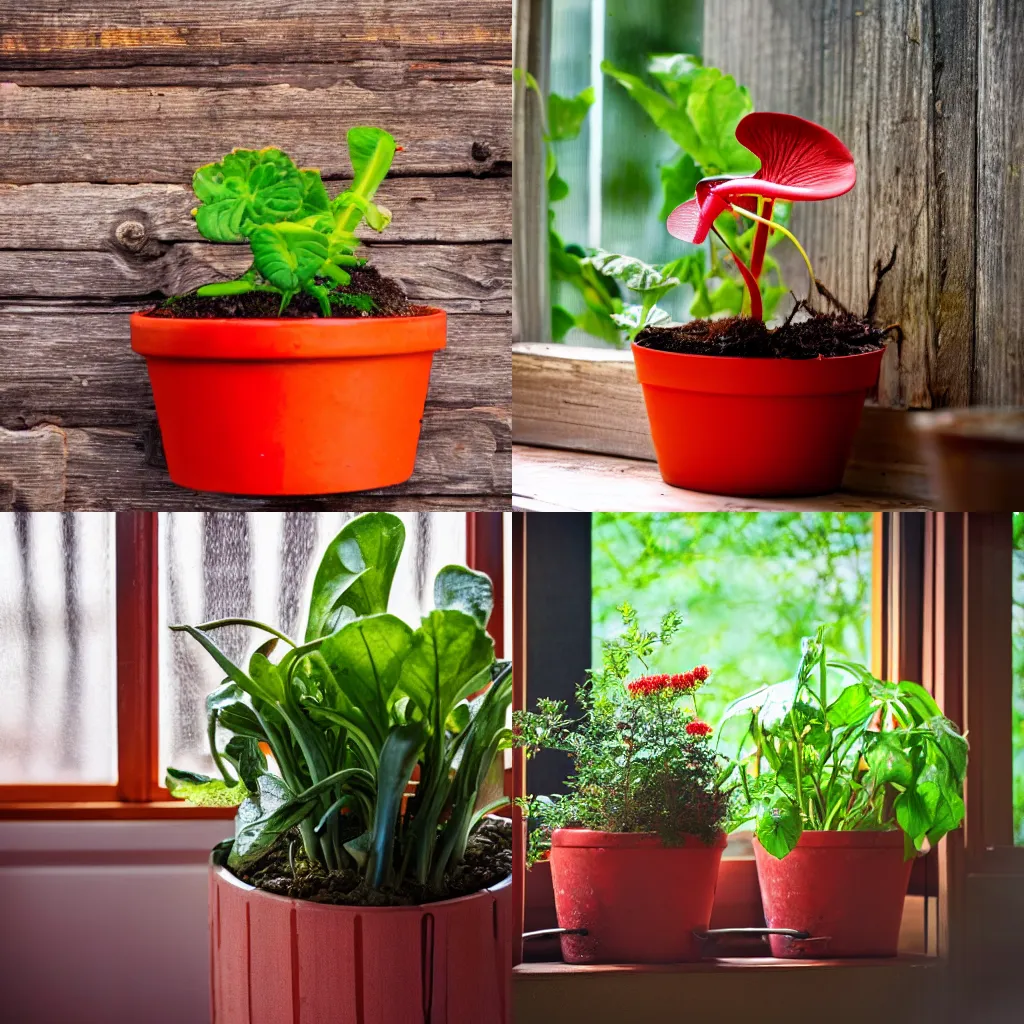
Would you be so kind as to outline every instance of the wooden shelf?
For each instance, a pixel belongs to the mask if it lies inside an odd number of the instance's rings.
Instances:
[[[931,1020],[943,1005],[949,974],[945,960],[922,956],[900,956],[892,959],[815,961],[762,958],[722,959],[675,965],[568,965],[561,963],[524,963],[513,969],[514,1024],[555,1021],[561,1024],[600,1024],[625,1021],[666,1022],[730,1019],[736,1012],[740,1019],[753,1018],[764,1024],[787,1024],[827,1017],[829,1024],[863,1024],[865,1019],[886,1022]]]
[[[844,491],[829,495],[801,498],[759,499],[726,497],[679,489],[663,483],[655,463],[643,460],[556,449],[513,445],[513,508],[523,510],[554,511],[752,511],[764,510],[871,511],[920,509],[928,506],[910,498],[870,495]]]

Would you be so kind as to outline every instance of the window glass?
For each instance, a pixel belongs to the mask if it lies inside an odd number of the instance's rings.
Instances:
[[[651,54],[700,53],[703,16],[702,0],[552,0],[550,91],[571,97],[592,86],[596,98],[577,138],[554,143],[559,173],[569,186],[568,195],[552,204],[555,230],[566,244],[624,253],[657,265],[680,255],[680,244],[666,233],[660,214],[663,203],[661,167],[677,159],[678,147],[657,127],[623,88],[600,70],[605,59],[618,69],[644,78]],[[585,310],[581,294],[563,282],[552,282],[552,299],[577,315]],[[692,297],[687,289],[681,289],[662,303],[674,316],[683,317]],[[564,340],[573,345],[602,346],[600,338],[573,327]]]
[[[114,514],[101,512],[73,513],[0,512],[0,714],[0,784],[116,783],[117,766],[116,743],[116,671],[114,549]]]
[[[821,623],[829,627],[827,639],[835,654],[865,664],[870,663],[873,528],[872,513],[597,513],[592,518],[592,621],[594,665],[599,663],[601,639],[616,635],[622,626],[617,607],[627,600],[638,610],[642,626],[653,628],[666,609],[676,608],[686,622],[676,641],[653,658],[649,668],[655,672],[682,671],[704,663],[713,670],[712,683],[701,695],[701,714],[715,724],[728,701],[759,686],[792,678],[800,657],[800,641]]]
[[[348,513],[261,512],[160,513],[160,777],[167,765],[209,773],[213,767],[207,751],[204,696],[222,682],[222,674],[192,638],[166,628],[173,623],[195,624],[230,616],[252,617],[300,638],[304,631],[310,587],[323,550],[352,515]],[[432,605],[434,575],[444,564],[466,560],[465,513],[400,513],[407,530],[405,548],[393,586],[390,611],[413,623]],[[245,662],[250,652],[267,637],[242,626],[217,630],[216,641],[233,660]]]
[[[1013,606],[1012,614],[1013,674],[1014,680],[1012,722],[1013,734],[1014,798],[1014,837],[1017,845],[1024,845],[1024,513],[1016,512],[1013,516]]]

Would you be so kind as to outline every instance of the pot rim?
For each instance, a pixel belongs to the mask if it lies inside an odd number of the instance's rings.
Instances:
[[[493,885],[461,897],[428,903],[403,906],[377,907],[370,906],[325,904],[293,897],[282,896],[262,890],[243,881],[236,876],[223,864],[217,862],[216,858],[217,850],[212,850],[208,862],[209,872],[221,881],[231,885],[247,893],[255,894],[259,898],[312,908],[326,912],[346,911],[355,913],[392,914],[415,912],[428,912],[435,907],[447,907],[500,891],[510,886],[512,882],[512,874]]]
[[[718,831],[714,843],[708,844],[695,835],[688,834],[683,837],[684,842],[678,845],[666,846],[656,833],[617,833],[581,828],[567,828],[554,829],[552,836],[552,848],[594,848],[607,847],[624,849],[635,848],[661,848],[669,850],[716,849],[724,849],[727,845],[727,834],[723,831]]]
[[[804,830],[799,837],[796,849],[802,848],[824,848],[837,849],[860,848],[897,848],[904,849],[904,831],[898,827],[894,829],[880,830]],[[765,850],[755,834],[753,841],[755,849]]]
[[[299,318],[183,318],[153,317],[146,310],[133,313],[129,317],[132,349],[147,358],[180,359],[201,362],[232,361],[286,361],[411,354],[435,351],[446,347],[446,312],[434,307],[421,307],[425,312],[403,317]]]
[[[719,366],[724,364],[743,365],[798,365],[802,364],[819,365],[823,363],[838,365],[845,361],[862,361],[879,357],[885,353],[887,347],[884,343],[880,349],[846,355],[820,355],[816,357],[799,359],[787,357],[751,357],[675,352],[642,346],[633,341],[630,350],[656,354],[661,356],[700,361],[705,364],[713,364]]]
[[[638,381],[645,389],[656,388],[683,393],[713,394],[730,397],[801,398],[847,394],[866,393],[877,381],[886,348],[844,356],[826,356],[810,359],[723,356],[668,352],[639,346],[633,341],[631,348]]]

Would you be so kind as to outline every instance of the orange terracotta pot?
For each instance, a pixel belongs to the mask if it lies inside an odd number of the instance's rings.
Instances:
[[[710,845],[690,835],[679,846],[667,846],[654,834],[612,833],[567,827],[552,832],[551,871],[559,927],[586,930],[587,935],[561,935],[563,959],[568,963],[664,963],[700,960],[703,951],[693,932],[707,930],[711,918],[720,861],[727,842],[724,832]]]
[[[665,482],[678,487],[724,495],[769,496],[820,494],[839,489],[868,391],[877,381],[884,350],[848,356],[801,360],[710,356],[665,352],[633,344],[632,349],[639,382],[642,388],[659,469]]]
[[[807,941],[772,935],[770,941],[773,955],[782,958],[802,958],[893,957],[898,953],[901,918],[914,859],[904,860],[904,833],[897,831],[803,831],[794,850],[781,859],[770,856],[755,838],[754,847],[766,923],[769,927],[795,929],[811,933]]]
[[[383,487],[406,481],[413,472],[433,353],[445,346],[446,320],[444,311],[430,310],[419,316],[386,318],[178,319],[132,314],[131,347],[146,358],[170,476],[176,484],[198,490],[237,494],[271,495],[336,493]]]
[[[511,879],[467,897],[420,906],[375,908],[334,906],[276,896],[248,886],[211,858],[209,874],[212,988],[211,1024],[395,1024],[511,1024],[512,917]]]

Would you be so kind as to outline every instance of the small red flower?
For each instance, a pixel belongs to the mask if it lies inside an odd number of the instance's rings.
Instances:
[[[700,720],[694,720],[687,723],[686,728],[687,735],[705,737],[710,735],[713,731],[712,727],[707,723]]]
[[[628,692],[631,697],[639,697],[648,696],[670,690],[682,693],[689,692],[700,686],[710,676],[710,670],[705,666],[699,666],[691,671],[685,673],[650,675],[641,677],[628,684]]]
[[[635,697],[648,696],[662,691],[670,685],[670,677],[666,674],[643,676],[628,684],[627,688],[630,696]]]
[[[710,676],[710,670],[706,665],[701,665],[694,668],[692,673],[695,678],[696,679],[701,682],[705,682]]]

